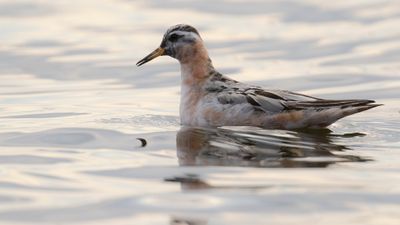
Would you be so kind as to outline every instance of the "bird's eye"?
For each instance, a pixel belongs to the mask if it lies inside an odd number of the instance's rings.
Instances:
[[[177,39],[181,36],[177,34],[171,34],[168,39],[168,41],[173,42],[177,41]]]

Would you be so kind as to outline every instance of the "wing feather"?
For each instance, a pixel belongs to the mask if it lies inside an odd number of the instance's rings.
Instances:
[[[256,87],[237,88],[221,92],[218,97],[218,101],[223,104],[241,104],[246,103],[251,105],[256,108],[268,113],[277,113],[285,111],[298,110],[307,110],[311,109],[319,111],[322,110],[335,107],[343,109],[349,107],[356,107],[368,105],[375,102],[371,100],[354,99],[348,100],[330,100],[313,97],[288,91],[274,90],[266,90]]]

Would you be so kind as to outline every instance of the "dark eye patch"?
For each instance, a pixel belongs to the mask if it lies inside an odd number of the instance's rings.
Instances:
[[[173,42],[177,41],[179,38],[183,36],[184,35],[180,35],[173,33],[175,34],[171,34],[168,38],[168,41]]]

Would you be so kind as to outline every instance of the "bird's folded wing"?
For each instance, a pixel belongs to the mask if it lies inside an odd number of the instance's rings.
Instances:
[[[285,106],[284,103],[285,99],[278,94],[260,89],[256,88],[248,88],[232,91],[228,91],[218,94],[218,101],[222,104],[229,104],[233,105],[238,104],[249,104],[256,109],[261,110],[265,112],[272,113],[276,113],[285,110]]]
[[[340,108],[342,109],[350,107],[354,107],[365,106],[375,101],[370,100],[329,100],[317,98],[305,95],[287,91],[275,90],[265,90],[260,88],[252,87],[244,89],[221,93],[218,97],[218,101],[223,104],[250,104],[256,109],[262,110],[267,113],[277,113],[285,111],[298,110],[318,110],[316,111],[332,108]]]

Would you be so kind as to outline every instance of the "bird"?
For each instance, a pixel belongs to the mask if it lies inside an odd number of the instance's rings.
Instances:
[[[197,29],[187,24],[178,24],[167,29],[158,48],[139,61],[135,65],[140,66],[160,56],[169,56],[178,60],[180,64],[181,76],[180,107],[180,117],[181,125],[199,127],[244,126],[252,126],[270,129],[282,129],[325,128],[340,119],[344,117],[370,109],[381,105],[372,100],[364,99],[330,100],[284,90],[275,89],[271,90],[254,85],[243,83],[230,78],[217,71],[214,67],[204,43]]]

